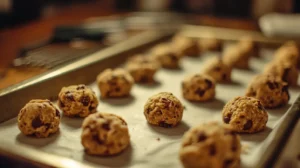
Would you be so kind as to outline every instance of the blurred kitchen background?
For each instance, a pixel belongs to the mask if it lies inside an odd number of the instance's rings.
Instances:
[[[84,56],[121,41],[146,29],[152,29],[162,27],[178,27],[181,23],[196,25],[201,25],[239,29],[261,32],[266,36],[270,36],[291,38],[294,40],[300,38],[300,15],[296,14],[300,11],[300,0],[254,0],[0,0],[0,90],[7,87],[47,71],[64,63]]]
[[[300,1],[296,0],[243,0],[244,1],[238,0],[25,0],[0,0],[0,27],[5,28],[25,23],[33,20],[51,16],[75,4],[82,4],[93,3],[97,6],[99,10],[120,12],[137,11],[171,11],[187,13],[201,14],[224,17],[255,19],[263,15],[271,12],[288,13],[297,13],[300,9]],[[82,12],[81,10],[76,12]]]

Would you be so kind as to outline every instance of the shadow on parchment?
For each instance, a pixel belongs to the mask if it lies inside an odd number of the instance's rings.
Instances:
[[[217,98],[214,99],[209,101],[201,102],[192,101],[188,101],[189,104],[193,106],[206,108],[211,109],[218,110],[215,112],[222,112],[219,110],[222,110],[225,104],[225,102],[224,101]]]
[[[63,116],[61,120],[61,123],[70,127],[75,128],[81,128],[83,120],[84,120],[84,118],[76,117],[69,117]]]
[[[140,87],[147,88],[147,89],[156,88],[162,85],[160,81],[155,80],[153,83],[137,83]]]
[[[241,140],[246,141],[252,141],[261,142],[265,140],[272,131],[272,129],[268,127],[266,127],[263,131],[256,133],[252,134],[248,133],[243,133],[239,134],[241,138]]]
[[[49,137],[45,138],[38,138],[32,135],[33,136],[27,136],[21,133],[18,134],[16,138],[16,141],[20,143],[28,145],[39,148],[39,147],[43,147],[48,145],[56,141],[59,136],[60,136],[60,131],[57,132],[53,134],[49,135]]]
[[[176,127],[170,128],[166,128],[158,126],[152,125],[148,123],[147,125],[149,128],[150,129],[157,133],[169,136],[174,136],[178,135],[182,136],[187,130],[189,130],[190,127],[183,121],[181,121]]]
[[[271,109],[266,109],[270,116],[271,115],[276,117],[280,117],[284,115],[288,110],[291,106],[291,104],[285,104],[287,105],[283,105],[283,106]]]
[[[243,84],[235,80],[233,80],[229,82],[219,83],[218,84],[227,86],[231,85],[232,86],[242,86]]]
[[[134,102],[135,102],[135,97],[131,95],[130,95],[126,97],[114,98],[100,98],[100,101],[114,106],[125,106],[130,104]]]
[[[100,166],[109,167],[129,167],[130,164],[132,160],[133,150],[132,146],[130,144],[124,151],[119,154],[111,156],[95,156],[86,154],[83,150],[83,156],[82,156],[84,160]]]

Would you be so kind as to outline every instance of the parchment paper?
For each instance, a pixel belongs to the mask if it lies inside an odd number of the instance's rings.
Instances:
[[[251,70],[240,70],[234,69],[233,74],[233,84],[218,84],[216,90],[216,98],[213,102],[197,103],[187,101],[182,97],[180,84],[185,75],[196,73],[201,71],[202,66],[206,59],[215,55],[217,53],[209,53],[197,58],[191,58],[187,57],[182,60],[181,69],[177,70],[160,70],[156,76],[157,83],[154,85],[135,85],[132,90],[132,94],[129,98],[100,100],[98,111],[105,112],[114,113],[123,117],[128,122],[131,138],[131,146],[119,155],[111,157],[99,157],[86,155],[80,142],[81,129],[80,127],[83,119],[62,117],[60,128],[60,132],[45,139],[38,139],[31,137],[27,137],[21,134],[17,127],[16,118],[8,121],[0,125],[0,134],[2,139],[18,144],[23,144],[28,145],[35,149],[54,154],[67,157],[95,167],[127,167],[142,168],[165,167],[182,167],[178,158],[178,153],[182,136],[189,128],[207,121],[217,120],[221,122],[221,111],[225,103],[236,96],[244,95],[246,87],[253,76],[259,72],[270,57],[266,56],[262,58],[252,58],[250,62],[251,66]],[[290,106],[295,100],[300,92],[300,88],[289,88],[291,98],[288,105],[275,110],[268,110],[269,118],[266,129],[262,132],[254,134],[241,134],[243,149],[243,153],[241,157],[242,167],[246,168],[251,167],[255,167],[267,147],[272,141],[277,129],[287,114],[286,112]],[[186,108],[183,117],[181,124],[174,128],[164,128],[148,125],[143,113],[143,107],[149,96],[162,91],[167,91],[171,92],[180,99]],[[99,97],[99,91],[94,82],[90,85]],[[264,50],[263,55],[271,55],[271,52]]]

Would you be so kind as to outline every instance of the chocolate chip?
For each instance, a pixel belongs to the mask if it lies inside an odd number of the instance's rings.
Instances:
[[[228,114],[228,115],[223,117],[223,121],[228,124],[230,122],[231,118],[231,115],[233,114]]]
[[[274,83],[270,82],[267,82],[268,87],[272,90],[276,89],[275,88]]]
[[[207,84],[207,89],[210,89],[212,86],[213,85],[212,81],[211,81],[207,79],[205,79],[205,83]]]
[[[90,106],[89,107],[89,111],[93,111],[95,108],[96,107]]]
[[[51,124],[49,123],[43,125],[47,128],[45,129],[48,130],[51,126]]]
[[[108,122],[106,123],[104,123],[102,124],[102,128],[108,131],[110,130],[110,126]]]
[[[227,79],[227,75],[225,74],[223,74],[222,77],[223,80],[226,80]]]
[[[149,80],[147,76],[142,76],[139,81],[142,83],[146,83],[150,81]]]
[[[220,67],[216,67],[215,66],[214,71],[220,71],[222,69]]]
[[[85,89],[85,85],[79,85],[76,89],[76,90],[80,90]]]
[[[212,144],[213,145],[210,145],[209,149],[209,153],[212,157],[213,156],[216,154],[216,148],[214,144]]]
[[[119,92],[121,89],[118,87],[116,87],[115,90],[117,92]]]
[[[288,79],[288,75],[290,71],[290,68],[286,68],[285,67],[284,72],[282,76],[282,80],[284,81],[287,81]]]
[[[272,90],[276,89],[277,87],[278,89],[278,83],[276,82],[267,82],[268,87]]]
[[[169,124],[164,121],[160,121],[159,124],[159,126],[163,127],[168,128],[172,127],[172,124]]]
[[[90,102],[90,97],[88,96],[81,96],[80,101],[84,106],[88,106]]]
[[[227,159],[225,160],[224,160],[223,164],[223,168],[226,168],[230,167],[230,166],[233,161],[232,159]]]
[[[194,93],[200,96],[201,98],[205,93],[206,91],[199,88],[194,92]]]
[[[56,108],[56,116],[59,117],[60,117],[60,113]]]
[[[286,93],[288,97],[288,101],[290,99],[290,95],[288,91],[288,85],[287,84],[283,86],[282,89],[282,93]]]
[[[252,126],[253,123],[252,120],[247,120],[246,124],[244,125],[243,130],[249,130]]]
[[[94,140],[99,144],[104,144],[104,141],[100,139],[99,139],[98,135],[93,135],[92,139],[93,137],[93,141]]]
[[[32,126],[33,128],[37,128],[43,126],[43,122],[40,120],[40,116],[37,116],[36,118],[32,120]]]
[[[265,110],[260,101],[258,101],[258,109],[261,110]]]
[[[242,115],[238,118],[246,118],[244,117],[246,116]]]
[[[76,101],[75,100],[73,96],[72,93],[71,93],[68,91],[67,91],[65,96],[68,100],[72,101]],[[68,92],[68,93],[67,94],[67,92]]]
[[[174,61],[178,61],[178,57],[174,54],[172,53],[169,55],[171,60]]]
[[[61,107],[65,107],[64,102],[63,104],[61,100],[59,100],[59,106]]]
[[[198,142],[200,142],[206,140],[207,137],[204,133],[200,133],[198,136]]]

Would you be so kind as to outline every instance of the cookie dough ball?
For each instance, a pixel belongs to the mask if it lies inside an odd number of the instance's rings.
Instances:
[[[114,155],[119,153],[123,151],[129,146],[130,142],[130,137],[127,124],[124,119],[116,115],[107,113],[95,113],[88,116],[83,122],[82,127],[81,142],[85,150],[85,152],[91,155],[100,155],[105,156]]]
[[[222,51],[222,41],[213,37],[209,38],[200,39],[198,43],[199,43],[199,47],[202,52],[209,51]]]
[[[175,127],[182,119],[183,113],[183,106],[179,100],[171,93],[167,92],[162,92],[155,95],[154,95],[149,98],[144,106],[144,114],[147,120],[150,124],[156,125],[167,128],[171,127]]]
[[[208,60],[205,64],[203,69],[203,73],[208,75],[212,77],[216,82],[224,83],[232,81],[231,80],[231,76],[232,68],[224,63],[221,58],[216,57]]]
[[[94,92],[88,87],[83,84],[79,84],[81,85],[72,85],[67,87],[63,87],[60,92],[58,96],[58,104],[64,115],[70,117],[85,117],[95,112],[98,105],[98,101],[96,96]]]
[[[147,57],[142,55],[138,55],[129,59],[126,65],[126,68],[128,71],[132,76],[137,83],[152,83],[154,82],[154,78],[153,80],[155,74],[160,67],[160,64],[156,61],[150,57]]]
[[[163,45],[156,46],[151,52],[150,56],[161,64],[161,66],[165,68],[174,69],[179,68],[179,67],[181,56],[180,54],[175,52],[170,45],[162,44]]]
[[[206,101],[214,99],[215,95],[215,82],[213,78],[205,74],[194,74],[196,75],[192,75],[185,78],[182,83],[182,89],[183,97],[188,100],[195,101]]]
[[[286,82],[291,86],[295,86],[297,85],[298,77],[298,73],[297,69],[294,65],[283,62],[272,62],[265,66],[264,73],[267,74],[273,75],[278,77],[282,79],[282,80]]]
[[[103,98],[114,97],[124,97],[130,95],[130,92],[132,87],[134,83],[134,79],[133,78],[128,71],[125,70],[120,68],[118,68],[114,70],[110,69],[105,70],[97,76],[97,81],[98,87],[101,93],[101,97]]]
[[[60,117],[60,113],[54,105],[48,100],[34,99],[36,100],[32,100],[23,107],[20,111],[18,115],[18,127],[23,134],[28,135],[33,135],[39,138],[43,138],[47,137],[51,134],[56,133],[59,129]]]
[[[265,108],[274,108],[279,106],[286,105],[288,102],[290,97],[288,91],[288,84],[280,79],[281,78],[269,75],[257,75],[253,80],[248,87],[245,95],[251,97],[253,97],[259,99],[262,104]]]
[[[225,105],[222,112],[222,115],[224,123],[231,125],[234,131],[241,133],[253,133],[261,131],[266,127],[266,124],[268,120],[268,114],[259,100],[255,98],[249,97],[236,97]]]
[[[276,51],[274,55],[274,61],[289,64],[296,66],[294,67],[299,67],[300,65],[300,58],[299,51],[298,47],[296,43],[292,41],[290,41],[286,43],[278,49]]]
[[[184,134],[182,141],[181,148],[179,153],[181,162],[185,168],[239,168],[240,166],[241,145],[240,141],[240,137],[232,130],[230,126],[222,124],[215,122],[209,122],[196,126],[192,128]]]
[[[194,57],[199,56],[200,51],[199,48],[197,41],[191,38],[181,36],[177,35],[179,36],[175,36],[172,40],[172,46],[174,50],[175,50],[177,54],[184,56],[192,56]]]
[[[239,40],[238,45],[239,46],[242,51],[243,49],[243,51],[245,55],[249,55],[249,57],[253,56],[257,57],[261,56],[259,54],[259,48],[258,44],[254,42],[252,37],[250,36],[244,36]]]
[[[223,55],[222,59],[225,64],[231,67],[233,67],[243,69],[248,69],[249,67],[249,62],[250,56],[248,52],[249,51],[247,51],[238,45],[234,45],[227,48],[226,49],[223,53]]]

